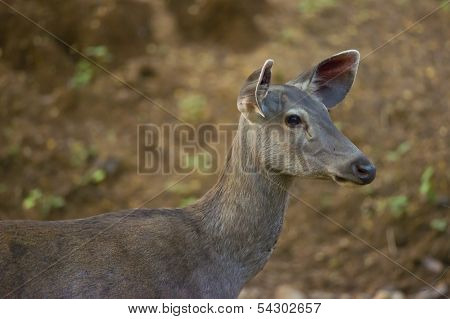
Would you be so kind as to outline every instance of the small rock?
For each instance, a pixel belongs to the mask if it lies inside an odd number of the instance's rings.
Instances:
[[[422,263],[423,267],[429,271],[434,273],[439,274],[443,271],[444,267],[443,263],[432,257],[428,256],[422,259]]]
[[[108,157],[107,159],[100,164],[100,166],[106,173],[109,176],[116,174],[119,168],[120,164],[120,160],[114,157]]]
[[[428,287],[412,296],[412,298],[419,299],[431,299],[442,298],[446,298],[446,294],[448,293],[448,287],[446,283],[441,283],[437,285],[436,284],[435,289]]]
[[[260,290],[258,288],[250,287],[248,288],[246,288],[242,289],[240,293],[238,298],[241,299],[255,299],[262,298]]]
[[[450,206],[450,197],[443,195],[438,195],[436,199],[435,203],[438,207],[447,208]]]
[[[378,290],[373,297],[375,299],[404,299],[405,297],[404,293],[400,291],[395,289],[384,288],[379,290]]]
[[[284,284],[279,286],[278,286],[275,291],[274,296],[275,299],[305,299],[306,295],[297,289],[288,284]]]
[[[337,295],[333,293],[324,291],[314,291],[310,293],[309,296],[312,299],[336,299],[337,297]]]

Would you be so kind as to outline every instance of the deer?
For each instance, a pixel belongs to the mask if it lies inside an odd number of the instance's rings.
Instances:
[[[273,60],[269,59],[244,82],[237,100],[240,117],[237,131],[217,183],[196,202],[184,208],[142,208],[102,214],[83,219],[54,221],[4,220],[0,222],[0,297],[10,298],[236,298],[247,282],[263,269],[271,255],[281,231],[288,203],[289,190],[295,178],[330,179],[341,185],[367,185],[375,179],[376,167],[332,122],[329,111],[344,99],[354,82],[360,59],[359,51],[348,50],[329,57],[285,84],[271,84]]]

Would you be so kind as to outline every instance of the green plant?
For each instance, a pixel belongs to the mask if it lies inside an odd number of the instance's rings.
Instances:
[[[403,195],[397,195],[399,196],[394,196],[389,198],[388,201],[388,206],[391,213],[395,218],[399,218],[403,216],[405,214],[409,201],[407,196]]]
[[[103,45],[98,45],[100,46],[95,46],[87,47],[84,51],[85,54],[98,60],[101,62],[109,62],[112,60],[112,56],[107,47]]]
[[[179,116],[184,120],[190,122],[198,122],[204,120],[206,117],[206,107],[207,101],[205,96],[198,94],[190,94],[178,100],[178,106]]]
[[[93,78],[95,74],[95,65],[86,59],[81,59],[76,65],[74,74],[70,82],[71,87],[79,88],[83,87],[90,83]],[[98,62],[102,63],[111,61],[112,57],[107,47],[102,45],[98,46],[87,47],[84,51],[84,54]]]
[[[77,88],[83,87],[90,83],[94,75],[94,69],[91,63],[85,60],[80,60],[77,64],[75,69],[75,73],[70,82],[70,86]]]
[[[106,179],[107,175],[106,171],[101,168],[98,168],[91,170],[88,172],[83,176],[81,178],[79,182],[80,186],[85,186],[89,184],[99,184],[103,182]]]
[[[100,169],[96,169],[90,174],[89,178],[90,182],[97,184],[98,184],[105,180],[106,176],[106,172],[102,169],[98,168]]]
[[[36,188],[29,192],[22,202],[22,207],[27,210],[35,208],[39,210],[44,216],[48,215],[52,210],[61,208],[65,206],[65,199],[60,196],[51,194],[45,195],[40,189]]]
[[[430,221],[430,227],[435,230],[441,232],[445,232],[447,228],[448,224],[446,219],[442,218],[435,218]]]
[[[295,38],[295,29],[291,28],[283,28],[280,33],[280,39],[284,42],[290,44],[288,43],[293,43],[293,42]]]
[[[192,196],[184,198],[180,201],[179,206],[181,207],[185,207],[194,203],[197,199],[196,197]]]
[[[84,166],[89,158],[89,157],[94,156],[96,152],[93,148],[88,147],[83,143],[80,141],[76,141],[69,144],[70,154],[70,161],[72,165],[76,167],[80,167]]]
[[[208,153],[204,152],[200,152],[193,155],[188,155],[184,157],[184,167],[185,167],[199,171],[201,173],[206,173],[211,171],[212,167],[212,162],[211,155]]]
[[[401,143],[395,150],[388,152],[386,157],[388,161],[392,161],[393,162],[398,160],[399,159],[410,150],[411,146],[411,145],[408,141]]]
[[[66,205],[65,200],[63,197],[55,195],[47,195],[42,198],[41,207],[41,212],[45,215],[46,215],[50,212],[55,209],[63,208]]]
[[[298,9],[301,13],[312,14],[319,12],[324,9],[332,7],[336,5],[336,0],[300,0],[298,4]]]
[[[421,182],[419,190],[420,194],[427,200],[430,202],[434,202],[436,195],[434,191],[432,182],[432,178],[434,174],[434,170],[432,166],[428,166],[424,171],[421,176]]]
[[[27,210],[34,208],[41,199],[43,196],[43,194],[41,190],[39,189],[32,189],[22,202],[22,207]]]

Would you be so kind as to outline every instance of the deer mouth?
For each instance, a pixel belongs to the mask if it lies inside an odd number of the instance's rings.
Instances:
[[[346,185],[344,186],[353,185],[361,185],[360,183],[356,182],[353,180],[337,175],[331,175],[332,179],[339,185]]]
[[[334,177],[333,175],[333,180],[334,178],[335,182],[339,183],[343,183],[348,182],[348,180],[342,177],[335,175]]]
[[[351,182],[351,181],[343,177],[337,175],[333,175],[332,178],[336,183],[341,184],[347,183]]]

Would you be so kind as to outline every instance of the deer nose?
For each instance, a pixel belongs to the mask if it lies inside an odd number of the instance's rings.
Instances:
[[[368,159],[364,158],[360,158],[351,164],[352,172],[360,181],[362,185],[371,183],[374,179],[376,175],[376,168]]]

